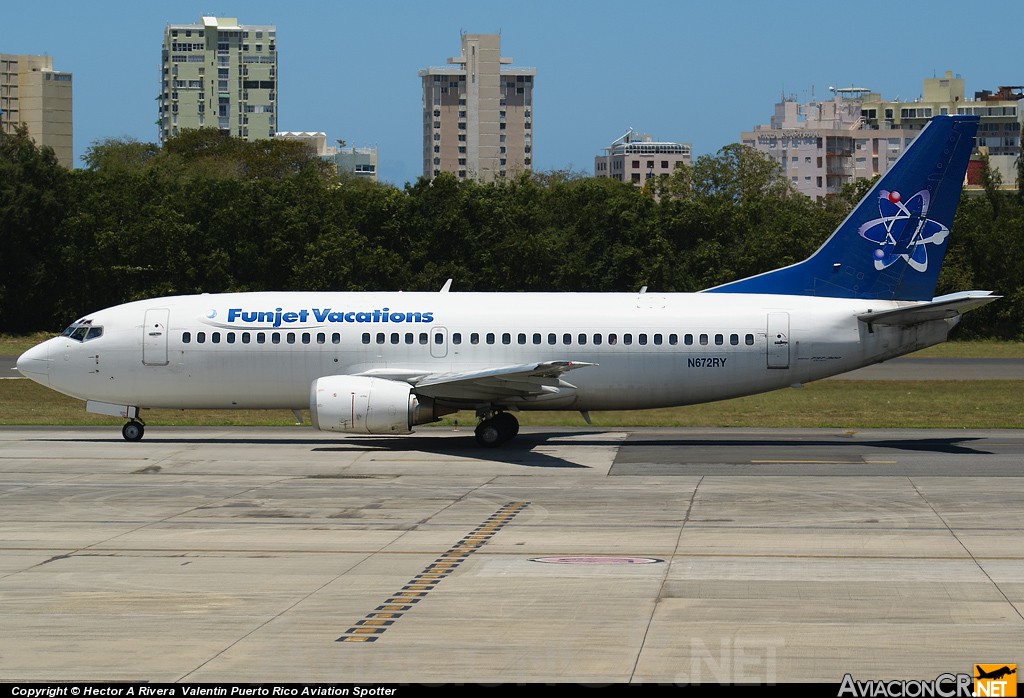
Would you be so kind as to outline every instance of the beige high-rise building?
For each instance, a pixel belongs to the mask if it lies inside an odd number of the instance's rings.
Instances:
[[[203,16],[200,24],[172,24],[165,28],[162,53],[161,92],[159,99],[159,134],[161,143],[185,129],[214,128],[246,140],[271,139],[277,131],[278,124],[276,27],[271,25],[239,25],[237,18]]]
[[[974,99],[966,99],[963,78],[947,72],[944,77],[923,79],[922,96],[911,102],[882,99],[879,94],[860,87],[832,89],[833,98],[800,104],[790,98],[777,104],[770,124],[757,126],[741,135],[742,142],[762,152],[779,164],[786,177],[798,191],[816,198],[840,192],[845,184],[885,174],[933,116],[948,114],[974,114],[981,117],[975,142],[976,151],[988,156],[990,168],[999,174],[1005,186],[1016,188],[1016,163],[1021,151],[1021,135],[1024,113],[1020,107],[1024,94],[1024,87],[1000,87],[996,93],[985,91],[975,93]],[[972,164],[968,171],[968,184],[974,184],[979,170]]]
[[[461,178],[473,178],[484,183],[532,170],[533,121],[533,89],[536,69],[511,67],[512,58],[500,56],[500,34],[461,34],[461,55],[447,59],[448,66],[427,68],[420,71],[423,95],[423,175],[429,178],[444,172],[450,172]]]
[[[70,169],[73,164],[72,73],[54,71],[51,56],[0,54],[0,129],[5,133],[11,133],[22,123],[26,124],[29,134],[38,146],[46,146],[53,149],[59,163]]]
[[[647,181],[673,172],[678,164],[692,165],[692,146],[688,143],[654,141],[650,135],[637,133],[631,129],[604,150],[604,154],[595,157],[594,176],[611,178],[630,183],[641,188]]]

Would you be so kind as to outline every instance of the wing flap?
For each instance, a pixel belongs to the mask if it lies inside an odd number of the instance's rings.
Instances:
[[[597,364],[585,362],[559,360],[491,368],[474,371],[430,374],[411,382],[417,394],[441,400],[484,402],[509,400],[514,401],[562,397],[575,391],[575,387],[560,378],[565,372]]]

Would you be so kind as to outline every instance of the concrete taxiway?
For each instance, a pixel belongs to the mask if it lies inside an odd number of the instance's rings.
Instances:
[[[480,450],[469,431],[427,430],[407,438],[346,438],[309,429],[165,428],[153,425],[141,443],[125,443],[116,428],[0,428],[0,681],[574,682],[605,683],[785,682],[933,678],[942,673],[968,673],[974,663],[1024,663],[1024,431],[798,430],[528,430],[499,450]]]

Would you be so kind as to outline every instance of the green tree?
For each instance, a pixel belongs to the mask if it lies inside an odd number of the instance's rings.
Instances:
[[[26,332],[51,324],[62,284],[55,282],[51,261],[60,245],[61,226],[68,208],[68,189],[70,172],[59,164],[51,148],[37,146],[28,133],[26,126],[21,125],[14,132],[0,135],[0,262],[0,325],[8,332]]]

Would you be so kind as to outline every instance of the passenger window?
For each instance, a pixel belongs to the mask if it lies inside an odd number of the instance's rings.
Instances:
[[[557,341],[557,335],[554,333],[549,333],[547,337],[547,343],[550,345],[555,345]]]
[[[453,333],[452,338],[452,343],[457,345],[461,344],[462,338],[462,337],[461,333]]]
[[[385,333],[377,333],[376,338],[376,343],[379,344],[385,344],[386,340],[386,336]]]
[[[221,336],[219,332],[213,332],[211,335],[211,342],[215,344],[219,344],[221,339]]]
[[[322,332],[318,333],[317,334],[317,344],[321,345],[326,344],[326,334]]]
[[[243,344],[249,344],[251,341],[251,334],[248,332],[243,332],[241,335],[241,340]]]
[[[310,344],[311,342],[311,337],[310,333],[306,332],[308,333],[302,333],[301,338],[302,343],[305,344]]]
[[[527,335],[524,333],[519,333],[517,336],[517,343],[521,345],[525,345],[527,342]]]
[[[401,339],[399,333],[392,333],[390,337],[390,343],[393,344],[400,344]]]
[[[510,333],[503,333],[502,336],[502,344],[506,345],[511,344],[511,337]]]
[[[731,334],[730,337],[730,344],[735,346],[739,344],[739,338],[738,334]]]
[[[437,345],[442,345],[444,342],[444,335],[441,331],[434,334],[434,343]]]
[[[643,333],[642,333],[638,335],[638,344],[642,345],[646,345],[648,342],[648,338],[647,334]]]
[[[632,334],[628,333],[627,333],[623,335],[623,341],[624,345],[631,345],[632,343]]]
[[[272,332],[271,335],[271,343],[276,344],[281,344],[281,334],[278,332]]]
[[[715,344],[719,346],[723,345],[724,343],[724,336],[721,334],[716,334],[715,337]]]
[[[419,334],[418,340],[420,345],[427,345],[429,340],[428,339],[428,334],[424,332]]]
[[[685,334],[684,339],[684,344],[688,346],[693,345],[693,335],[691,334]]]
[[[542,335],[539,333],[534,333],[532,337],[532,343],[535,345],[540,345],[542,342]]]
[[[656,345],[661,345],[663,342],[663,338],[661,334],[659,333],[660,334],[655,334],[653,337],[653,343]]]
[[[566,333],[564,334],[563,335],[563,344],[566,345],[571,345],[572,341],[572,339],[571,334],[567,333]]]
[[[495,337],[494,333],[487,333],[486,338],[486,343],[492,346],[495,342]]]
[[[752,334],[746,334],[745,337],[745,344],[748,345],[753,345],[754,343],[754,335]]]
[[[333,333],[332,336],[332,343],[335,344],[340,344],[341,342],[341,337],[340,333]]]
[[[579,345],[586,345],[587,343],[587,335],[581,332],[578,336],[578,341]]]
[[[205,332],[198,332],[196,336],[196,339],[197,343],[205,343],[206,337],[206,336]]]
[[[361,338],[363,344],[369,344],[371,340],[371,336],[370,333],[363,333]]]
[[[479,333],[472,333],[470,339],[470,343],[474,345],[479,344]]]
[[[266,341],[266,334],[262,332],[258,332],[256,336],[256,340],[258,344],[264,344]]]
[[[226,338],[228,344],[234,344],[235,342],[236,337],[234,332],[231,332],[227,333]]]
[[[669,335],[669,344],[674,346],[678,344],[678,335],[673,333]]]
[[[296,336],[294,332],[289,332],[286,336],[286,340],[288,344],[294,344],[296,341]],[[368,338],[368,335],[365,336]],[[368,342],[363,342],[366,343]]]
[[[191,333],[189,332],[184,332],[182,336],[182,342],[186,344],[191,342]]]
[[[414,344],[414,337],[413,333],[406,333],[405,336],[405,344],[410,345]]]
[[[610,333],[608,336],[608,343],[609,345],[613,345],[617,344],[617,335],[614,333]]]
[[[699,337],[699,341],[700,345],[704,346],[708,345],[709,339],[707,334],[700,334]]]
[[[601,345],[603,340],[602,335],[598,333],[593,335],[593,344],[597,345]]]

